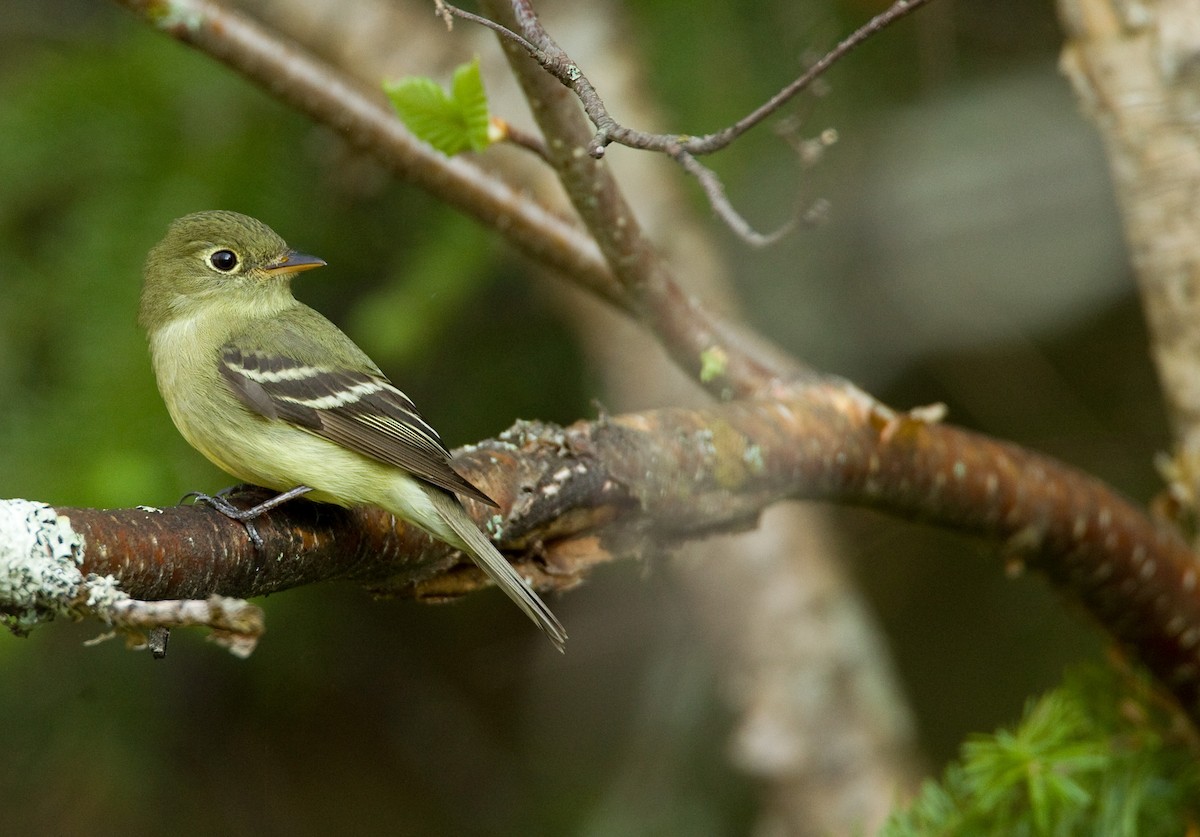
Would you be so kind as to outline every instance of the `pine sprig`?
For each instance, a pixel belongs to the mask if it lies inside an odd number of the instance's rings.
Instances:
[[[881,833],[893,837],[1000,834],[1035,837],[1084,834],[1175,835],[1192,832],[1200,823],[1200,762],[1193,741],[1179,733],[1178,718],[1154,695],[1150,683],[1093,665],[1070,674],[1062,686],[1029,704],[1017,728],[973,737],[963,746],[960,761],[948,767],[941,781],[927,781],[909,807],[893,814]]]

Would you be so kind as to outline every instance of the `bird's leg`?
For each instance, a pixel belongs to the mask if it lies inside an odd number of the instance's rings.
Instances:
[[[222,496],[233,489],[226,489],[213,496],[198,492],[190,492],[186,497],[194,497],[197,502],[202,502],[212,507],[226,516],[242,523],[255,546],[261,549],[263,545],[262,539],[251,520],[290,500],[312,491],[311,486],[299,485],[289,490],[276,495],[248,509],[239,509]]]

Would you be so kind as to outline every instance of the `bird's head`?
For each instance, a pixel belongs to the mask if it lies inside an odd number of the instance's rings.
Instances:
[[[144,268],[144,280],[139,320],[144,328],[151,330],[175,319],[190,316],[202,306],[217,304],[223,307],[269,304],[276,300],[290,300],[290,280],[295,273],[325,265],[324,260],[290,249],[284,240],[269,227],[256,219],[230,211],[206,211],[187,215],[172,222],[165,236],[149,253]]]

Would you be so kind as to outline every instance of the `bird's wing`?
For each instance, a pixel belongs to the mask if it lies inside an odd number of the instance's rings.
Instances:
[[[435,430],[422,418],[409,398],[381,375],[335,366],[307,363],[288,357],[229,344],[222,348],[221,373],[243,405],[266,418],[285,420],[356,452],[400,468],[436,486],[496,507],[494,501],[452,469],[450,456]]]

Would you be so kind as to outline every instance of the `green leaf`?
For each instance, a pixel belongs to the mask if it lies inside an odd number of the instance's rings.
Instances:
[[[383,87],[402,121],[418,137],[449,156],[466,150],[481,151],[489,145],[488,130],[489,116],[486,95],[477,58],[471,62],[458,67],[454,73],[450,93],[446,92],[431,79],[424,77],[410,77],[393,82],[385,82]]]
[[[461,65],[454,73],[452,84],[453,96],[461,111],[467,130],[468,141],[472,150],[480,151],[486,148],[489,143],[488,134],[489,115],[486,94],[481,75],[478,58],[467,64]]]
[[[719,346],[712,346],[702,351],[700,357],[701,362],[700,381],[707,383],[725,374],[728,366],[728,354]]]

